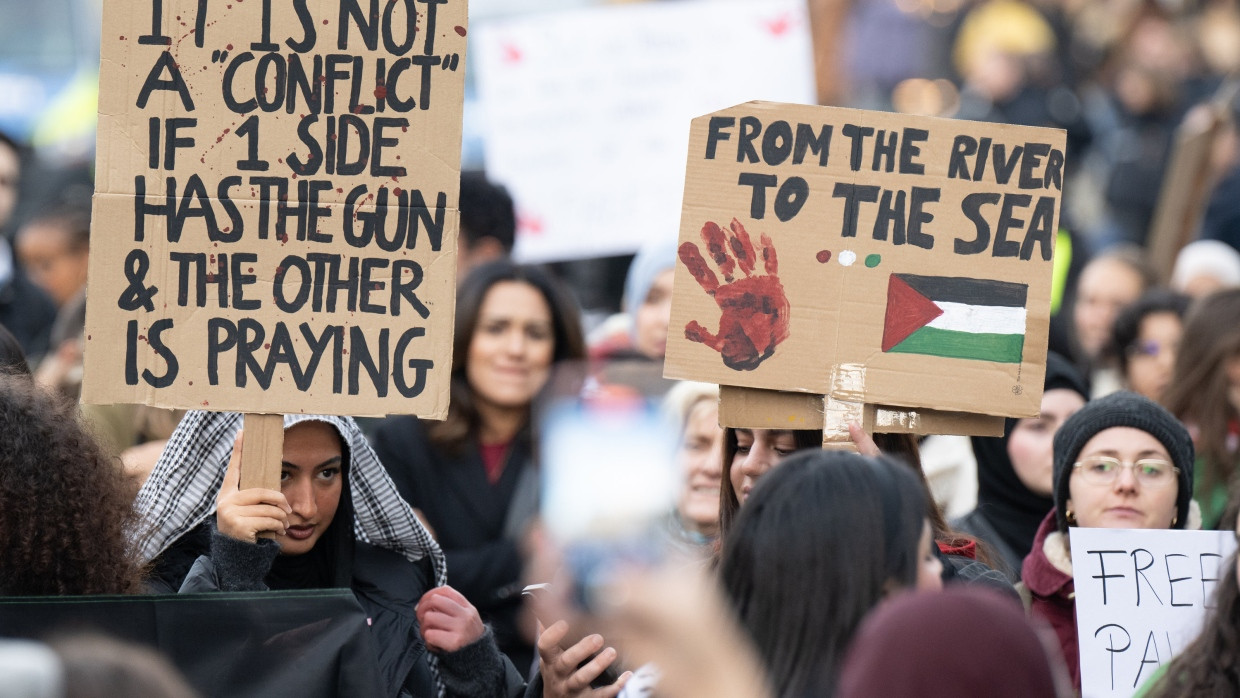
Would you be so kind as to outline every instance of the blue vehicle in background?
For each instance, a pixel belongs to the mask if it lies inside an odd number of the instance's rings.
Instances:
[[[100,33],[100,0],[0,0],[0,129],[18,141],[30,145],[39,162],[54,168],[88,167],[94,158]]]

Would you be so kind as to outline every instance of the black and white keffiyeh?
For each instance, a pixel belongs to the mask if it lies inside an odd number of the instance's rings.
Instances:
[[[152,472],[138,494],[135,505],[141,519],[137,542],[143,562],[152,560],[184,535],[199,525],[215,510],[217,497],[231,456],[235,439],[242,427],[242,414],[226,412],[190,411],[179,423]],[[442,550],[414,514],[410,505],[403,499],[362,432],[352,418],[327,415],[285,414],[284,429],[304,421],[328,422],[340,432],[349,450],[350,466],[348,474],[354,513],[354,535],[357,540],[394,551],[413,562],[429,556],[434,569],[436,585],[446,584],[446,561]]]

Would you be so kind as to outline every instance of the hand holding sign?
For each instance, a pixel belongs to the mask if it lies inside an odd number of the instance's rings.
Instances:
[[[701,235],[709,253],[724,278],[723,285],[707,264],[696,244],[687,241],[679,247],[679,257],[702,288],[714,298],[721,311],[718,334],[713,334],[694,319],[685,326],[685,337],[690,341],[702,343],[719,352],[725,365],[734,370],[753,370],[773,354],[776,346],[789,336],[790,306],[779,277],[776,251],[769,236],[762,233],[757,254],[745,227],[734,217],[727,232],[714,222],[708,222],[702,227]],[[758,254],[762,258],[766,275],[753,276]],[[744,276],[737,280],[733,274],[738,265]]]
[[[291,509],[283,493],[276,490],[257,488],[239,489],[240,473],[242,465],[242,448],[244,433],[237,435],[233,450],[217,500],[217,527],[222,534],[238,540],[255,543],[260,535],[266,532],[284,534],[288,526],[288,519]]]

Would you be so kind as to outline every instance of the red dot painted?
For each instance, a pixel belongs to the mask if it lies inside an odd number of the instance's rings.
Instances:
[[[832,253],[828,250],[821,250],[816,254],[816,258],[818,262],[823,263],[827,263],[831,259]]]

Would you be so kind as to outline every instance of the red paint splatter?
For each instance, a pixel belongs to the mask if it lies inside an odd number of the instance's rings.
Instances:
[[[467,31],[465,27],[458,25],[454,26],[454,30],[459,36],[464,37],[467,35]]]
[[[399,187],[395,187],[393,190],[394,195],[398,197],[402,195],[403,194],[403,190]]]
[[[832,253],[828,250],[821,250],[816,254],[816,258],[818,262],[826,264],[831,259]]]
[[[764,21],[764,28],[773,36],[780,37],[787,33],[792,25],[792,16],[788,13],[784,13],[772,20],[768,20]]]
[[[321,21],[323,25],[328,25],[329,21],[330,20],[325,19]]]
[[[387,90],[385,84],[379,83],[374,91],[374,95],[377,99],[382,100],[386,98],[387,94]]]
[[[234,48],[233,43],[232,45],[231,43],[226,45],[226,50],[228,51],[232,51]]]
[[[193,381],[188,381],[188,385],[191,386],[193,385]]]
[[[343,193],[343,191],[344,191],[342,187],[335,188],[337,193]]]
[[[735,264],[744,274],[744,278],[721,284],[694,242],[685,242],[678,248],[678,257],[705,292],[713,297],[721,312],[718,335],[712,333],[694,319],[685,325],[684,336],[690,341],[701,343],[719,352],[725,365],[734,370],[753,370],[774,353],[776,346],[789,336],[790,306],[778,274],[776,253],[770,237],[764,233],[760,238],[760,254],[755,255],[748,233],[738,220],[733,219],[722,254],[728,263],[720,268],[733,269],[728,253],[735,256]],[[709,221],[703,228],[702,237],[709,250],[722,240],[723,235],[714,235],[723,228]],[[757,257],[764,260],[765,275],[753,275]]]
[[[126,40],[126,36],[122,35],[120,35],[119,38],[119,40],[124,41]]]
[[[538,235],[542,234],[545,230],[545,223],[541,216],[528,214],[518,216],[518,227],[523,231],[531,234]]]

